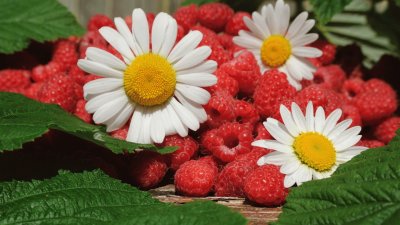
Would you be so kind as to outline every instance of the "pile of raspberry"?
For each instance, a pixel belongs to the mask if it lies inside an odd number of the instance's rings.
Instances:
[[[258,166],[256,162],[262,156],[273,150],[250,146],[254,140],[273,139],[261,124],[270,116],[281,121],[279,110],[281,104],[288,106],[295,101],[304,111],[308,102],[312,101],[315,106],[322,106],[328,114],[339,107],[344,112],[341,120],[352,119],[352,126],[363,126],[363,139],[357,144],[371,148],[386,145],[394,136],[396,131],[400,126],[400,117],[395,114],[398,105],[396,91],[385,80],[377,78],[366,79],[365,71],[359,63],[349,69],[348,60],[338,59],[336,46],[319,39],[313,46],[322,50],[323,56],[309,61],[317,68],[313,81],[302,81],[303,89],[298,91],[289,85],[285,74],[276,70],[271,70],[262,74],[254,56],[249,52],[234,44],[232,38],[241,30],[247,30],[242,18],[251,16],[246,12],[235,12],[227,5],[220,3],[210,3],[201,6],[191,5],[179,8],[174,15],[178,25],[178,41],[191,30],[199,30],[204,36],[200,45],[211,46],[212,53],[209,59],[216,61],[219,65],[215,73],[218,78],[218,83],[207,90],[211,93],[211,98],[205,108],[208,118],[198,131],[190,133],[189,137],[181,137],[177,135],[167,136],[161,146],[178,146],[178,150],[168,155],[161,155],[154,152],[142,151],[129,157],[128,180],[141,189],[150,189],[166,183],[174,183],[178,195],[201,197],[213,195],[222,196],[244,197],[254,204],[268,206],[278,206],[283,204],[289,191],[283,184],[284,175],[279,172],[279,168],[272,165]],[[53,50],[51,59],[47,64],[37,65],[30,69],[7,69],[0,71],[0,91],[20,93],[30,98],[46,103],[54,103],[88,123],[93,123],[91,116],[85,110],[82,86],[86,83],[100,77],[85,73],[76,67],[77,59],[85,57],[85,52],[88,47],[101,48],[121,57],[99,34],[98,29],[104,26],[114,27],[113,21],[105,15],[95,15],[89,21],[86,34],[80,38],[73,37],[51,43]],[[110,134],[114,137],[124,139],[128,130],[128,125]],[[148,12],[147,17],[151,25],[155,15]],[[130,28],[132,21],[131,16],[124,18]]]

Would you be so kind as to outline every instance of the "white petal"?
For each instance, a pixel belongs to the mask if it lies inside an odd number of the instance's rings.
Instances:
[[[295,157],[294,157],[290,159],[287,162],[281,166],[280,171],[281,173],[286,174],[290,174],[294,172],[299,168],[301,164],[299,160]]]
[[[155,17],[155,18],[153,23],[151,35],[152,52],[159,55],[159,51],[160,51],[164,41],[166,32],[168,27],[169,15],[165,13],[161,12]]]
[[[303,46],[307,45],[317,40],[319,36],[315,33],[312,33],[301,36],[297,36],[290,41],[292,47],[296,47]]]
[[[276,3],[275,10],[276,11],[275,15],[279,17],[279,33],[282,34],[286,34],[287,28],[288,30],[290,15],[290,9],[288,4],[284,4],[284,2],[283,1],[279,1]]]
[[[297,104],[293,102],[291,105],[292,113],[293,118],[295,122],[297,125],[299,132],[303,132],[307,131],[306,127],[305,118],[300,108]]]
[[[328,134],[326,135],[331,139],[329,140],[333,140],[335,139],[344,131],[351,125],[352,121],[351,119],[347,119],[337,124],[333,130]]]
[[[137,56],[140,54],[142,54],[142,51],[132,34],[124,19],[118,17],[113,20],[118,31],[125,40],[128,45],[135,55]]]
[[[182,137],[184,137],[188,135],[188,129],[184,126],[182,122],[179,118],[177,114],[171,105],[172,104],[167,104],[166,108],[168,113],[169,119],[171,120],[174,127],[178,134]]]
[[[284,187],[287,188],[292,187],[295,183],[295,181],[292,177],[292,175],[286,175],[284,179]]]
[[[179,118],[185,126],[194,131],[198,130],[200,126],[198,119],[196,118],[194,114],[179,103],[175,98],[171,98],[170,104],[171,104],[174,110],[175,111]]]
[[[162,143],[164,139],[166,134],[162,115],[161,116],[162,111],[161,108],[158,108],[154,110],[151,120],[150,127],[150,133],[152,141],[156,143]]]
[[[193,67],[183,70],[176,71],[178,76],[192,73],[214,73],[218,65],[215,61],[211,60],[207,60],[207,61]]]
[[[191,73],[193,74],[178,75],[177,77],[177,81],[186,84],[201,87],[208,87],[213,85],[217,83],[217,78],[215,75],[207,73]]]
[[[276,150],[276,151],[284,153],[292,153],[293,151],[293,149],[288,145],[286,145],[274,140],[257,140],[251,143],[253,144],[250,145],[263,148]]]
[[[168,135],[176,134],[176,131],[174,126],[170,118],[169,119],[169,114],[167,110],[167,104],[165,104],[160,107],[161,112],[160,116],[161,115],[162,120],[164,129],[165,129],[165,133],[166,137]]]
[[[288,75],[292,76],[293,79],[298,80],[302,80],[303,78],[303,74],[301,70],[300,71],[298,63],[296,60],[295,61],[293,56],[291,56],[286,62],[286,67],[289,73]]]
[[[202,105],[196,103],[186,98],[181,94],[179,92],[175,92],[175,95],[183,106],[192,112],[198,119],[200,123],[205,122],[207,119],[207,115]]]
[[[292,178],[296,181],[297,185],[301,185],[304,182],[308,181],[312,179],[312,176],[311,177],[310,174],[311,171],[311,175],[312,175],[312,171],[308,167],[303,164],[301,164],[296,172],[293,173]]]
[[[268,122],[265,124],[268,131],[275,139],[283,144],[291,145],[293,141],[293,137],[292,137],[277,125]]]
[[[332,140],[336,146],[336,144],[339,144],[344,140],[350,137],[354,137],[354,136],[359,134],[361,130],[361,127],[359,126],[354,126],[344,131],[340,134],[338,135],[333,139]],[[332,138],[330,135],[329,138]]]
[[[176,42],[178,26],[177,27],[177,22],[171,16],[168,21],[168,28],[165,34],[165,39],[162,46],[160,52],[158,53],[166,58],[167,58]]]
[[[296,123],[294,121],[291,113],[285,106],[281,104],[280,107],[280,113],[283,121],[287,129],[292,136],[298,136],[299,132],[300,132],[298,128],[297,127]]]
[[[102,106],[115,99],[125,95],[125,93],[123,89],[118,89],[118,90],[111,92],[105,93],[97,96],[91,99],[86,103],[85,108],[89,113],[93,113],[99,109]]]
[[[295,91],[300,91],[302,89],[302,85],[299,82],[299,81],[292,78],[294,76],[290,74],[285,67],[287,65],[285,65],[281,67],[280,66],[279,71],[286,73],[284,74],[287,74],[287,79],[290,85],[294,87],[297,90]]]
[[[309,101],[307,105],[306,112],[305,121],[306,119],[306,127],[307,131],[314,131],[314,114],[313,105],[312,101]]]
[[[297,36],[301,36],[305,34],[310,31],[315,24],[315,20],[311,19],[310,19],[308,20],[307,20],[299,30],[296,35]]]
[[[177,82],[175,92],[177,91],[181,93],[186,98],[198,104],[204,105],[207,104],[211,96],[209,92],[202,88],[201,88],[194,86],[178,83]]]
[[[349,136],[349,137],[345,139],[341,142],[337,144],[335,144],[336,151],[340,152],[358,143],[360,140],[362,136],[361,135],[357,135],[355,136]]]
[[[320,57],[322,55],[322,51],[316,48],[310,47],[295,47],[292,49],[292,53],[297,56],[303,57],[312,58]]]
[[[101,124],[115,116],[118,113],[128,104],[128,100],[126,96],[124,95],[123,95],[105,104],[100,107],[96,111],[93,116],[93,121],[98,124]]]
[[[77,64],[79,68],[89,73],[94,74],[105,77],[114,78],[122,78],[123,76],[123,72],[113,69],[103,64],[102,64],[92,61],[84,59],[79,59]]]
[[[260,26],[257,26],[253,20],[248,17],[243,17],[243,22],[244,22],[246,26],[254,35],[260,39],[264,39],[266,36],[264,32],[262,30]],[[252,14],[254,15],[256,12]]]
[[[197,65],[201,63],[209,57],[211,53],[211,48],[207,46],[202,46],[188,53],[173,65],[174,69],[177,70],[182,70],[190,68]]]
[[[234,37],[233,39],[234,43],[238,45],[246,48],[255,49],[260,49],[260,48],[262,45],[263,44],[262,39],[260,39],[254,36],[250,33],[248,31],[240,30],[239,32],[239,36]]]
[[[266,14],[267,18],[266,19],[269,29],[272,35],[273,34],[279,34],[280,23],[279,22],[277,18],[273,8],[272,5],[268,5],[266,10]]]
[[[325,125],[325,113],[322,107],[318,107],[316,111],[315,120],[315,131],[319,133],[321,133]]]
[[[171,52],[168,57],[168,61],[172,63],[174,63],[186,55],[193,50],[198,46],[202,39],[203,35],[200,31],[191,31],[178,42]]]
[[[129,141],[137,143],[139,143],[140,139],[140,134],[142,131],[143,113],[143,107],[139,106],[137,106],[133,114],[129,128],[126,141]]]
[[[254,23],[261,32],[262,36],[261,37],[262,39],[266,38],[266,37],[271,35],[271,32],[270,32],[265,19],[257,12],[253,12],[252,15],[252,16]]]
[[[134,108],[135,105],[128,103],[119,113],[116,117],[115,115],[111,120],[106,121],[107,127],[107,132],[110,132],[118,129],[124,126],[131,116],[133,112]]]
[[[264,162],[267,164],[277,165],[279,166],[285,163],[287,160],[289,156],[289,155],[279,152],[274,152],[267,154],[268,155],[261,157],[264,158]],[[260,157],[259,161],[261,159]]]
[[[340,109],[336,109],[327,117],[324,128],[323,128],[322,132],[324,135],[328,135],[335,127],[342,114],[342,110]]]
[[[130,49],[129,45],[127,43],[120,33],[110,27],[103,27],[99,29],[99,32],[108,43],[115,49],[124,57],[131,61],[134,59],[134,55]]]
[[[122,79],[114,78],[101,78],[89,82],[87,83],[83,86],[84,94],[85,98],[90,95],[96,95],[112,91],[121,88],[123,85],[123,81]]]
[[[290,40],[294,37],[296,37],[297,32],[301,29],[306,21],[307,17],[308,17],[308,13],[306,12],[302,12],[296,17],[289,27],[288,32],[287,30],[286,38]]]
[[[124,71],[127,67],[125,63],[115,56],[108,52],[104,50],[98,48],[92,47],[88,47],[86,51],[86,54],[87,58],[91,60],[105,65],[109,67],[120,71]]]
[[[149,51],[149,26],[146,15],[145,14],[143,10],[139,8],[133,10],[132,15],[132,32],[135,37],[136,40],[144,53],[148,53]]]
[[[143,136],[141,137],[143,141],[141,142],[146,143],[152,143],[151,134],[151,121],[154,113],[154,109],[153,107],[151,108],[146,108],[146,109],[143,120],[142,133]]]

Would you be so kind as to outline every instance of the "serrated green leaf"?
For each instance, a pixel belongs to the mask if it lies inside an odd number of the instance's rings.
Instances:
[[[17,181],[0,183],[0,225],[37,224],[67,225],[71,224],[78,225],[154,225],[174,225],[178,224],[187,225],[201,225],[218,224],[243,225],[247,222],[241,215],[224,206],[208,201],[198,201],[180,206],[162,203],[154,199],[147,193],[108,177],[99,171],[78,173],[62,172],[57,176],[51,179],[42,181],[22,182]]]
[[[21,148],[24,143],[32,141],[45,133],[50,129],[54,129],[62,131],[92,142],[109,149],[115,153],[122,153],[125,151],[132,152],[138,149],[146,149],[156,151],[162,154],[170,153],[176,150],[176,147],[157,148],[153,145],[145,144],[138,144],[113,138],[106,133],[104,127],[88,124],[61,109],[59,106],[55,105],[41,103],[27,98],[21,95],[12,93],[0,92],[0,152],[7,150],[12,150]]]
[[[23,49],[28,46],[30,39],[40,42],[55,40],[59,38],[65,38],[74,35],[82,35],[84,30],[77,22],[73,15],[62,5],[55,0],[0,0],[0,52],[3,53],[10,54]]]
[[[335,14],[339,13],[343,10],[345,6],[349,4],[352,0],[310,0],[310,2],[313,6],[313,10],[317,17],[319,22],[323,24],[327,23]]]
[[[278,220],[274,225],[317,225],[324,224],[347,225],[384,225],[397,224],[400,214],[400,153],[399,149],[391,149],[387,147],[372,149],[366,151],[340,167],[331,178],[327,179],[308,182],[299,187],[293,189],[287,199],[287,203],[283,206],[283,211]]]

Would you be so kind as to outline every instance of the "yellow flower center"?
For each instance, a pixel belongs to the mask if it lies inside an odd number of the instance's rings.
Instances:
[[[336,152],[333,145],[331,141],[324,136],[318,133],[314,132],[307,132],[299,135],[294,141],[293,146],[295,153],[301,162],[319,172],[323,172],[331,169],[334,165],[336,161]]]
[[[272,68],[276,68],[282,66],[287,60],[290,57],[291,53],[291,46],[289,41],[284,37],[280,35],[272,35],[265,39],[262,45],[260,50],[261,54],[261,58],[264,64]]]
[[[176,83],[176,72],[172,66],[167,60],[167,59],[159,55],[150,53],[149,53],[136,57],[124,72],[124,88],[127,96],[135,103],[145,106],[152,106],[161,104],[165,102],[174,94]]]

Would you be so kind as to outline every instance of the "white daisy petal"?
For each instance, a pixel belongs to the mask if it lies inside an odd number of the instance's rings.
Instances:
[[[292,136],[298,136],[300,131],[298,129],[296,124],[293,119],[291,112],[283,105],[280,105],[280,113],[283,121],[287,129]]]
[[[117,18],[115,18],[114,21],[116,27],[118,31],[124,39],[129,46],[130,48],[136,56],[142,53],[142,51],[141,49],[134,38],[131,32],[124,19],[123,19],[119,17]]]
[[[135,105],[129,103],[119,112],[118,116],[113,117],[111,120],[106,121],[107,128],[107,132],[111,132],[116,130],[119,129],[124,126],[131,116],[133,112],[134,108]]]
[[[129,46],[122,35],[111,27],[103,27],[99,29],[99,32],[108,43],[122,55],[122,56],[131,61],[135,58]]]
[[[251,143],[253,144],[250,145],[263,148],[276,150],[276,151],[284,153],[289,153],[293,152],[293,149],[288,145],[286,145],[274,140],[257,140]]]
[[[116,70],[123,71],[126,69],[126,64],[115,56],[108,52],[98,48],[92,47],[88,47],[86,51],[86,55],[89,60],[97,62],[101,64],[103,64],[111,68]]]
[[[182,137],[184,137],[188,135],[188,129],[186,128],[185,127],[182,122],[179,118],[177,114],[173,108],[170,104],[167,104],[166,107],[168,114],[169,117],[167,117],[171,120],[174,127],[178,134]]]
[[[297,33],[303,26],[306,21],[306,20],[308,16],[308,12],[303,12],[299,14],[290,25],[285,37],[290,40],[294,37],[295,37]]]
[[[286,34],[287,29],[288,29],[290,17],[290,9],[288,4],[283,4],[283,0],[280,4],[278,0],[276,8],[277,7],[279,6],[280,7],[276,9],[277,13],[277,14],[280,18],[279,20],[280,24],[279,29],[279,33],[284,35],[285,34]]]
[[[344,131],[338,135],[334,138],[332,140],[335,145],[338,144],[339,144],[344,140],[350,137],[354,137],[354,136],[359,134],[361,130],[361,127],[359,126],[354,126]],[[332,138],[330,135],[329,138]]]
[[[168,29],[169,15],[165,13],[161,12],[155,17],[155,18],[153,23],[151,35],[152,52],[156,54],[159,54],[165,38],[166,37],[165,35]]]
[[[337,152],[340,152],[356,144],[360,141],[362,136],[361,135],[357,135],[355,136],[351,136],[345,139],[341,142],[337,144],[335,144],[335,148]]]
[[[303,46],[307,45],[317,40],[319,36],[319,35],[315,33],[311,33],[301,36],[297,36],[290,41],[292,47],[296,47]]]
[[[207,116],[206,112],[202,106],[202,105],[196,103],[190,100],[185,98],[183,95],[178,92],[175,92],[175,95],[183,106],[192,112],[198,119],[200,123],[204,122],[207,120]]]
[[[293,137],[292,137],[280,127],[279,126],[272,123],[268,123],[268,121],[265,125],[268,131],[275,139],[283,144],[291,144],[293,141]]]
[[[272,5],[268,5],[266,9],[266,19],[268,26],[270,29],[271,34],[278,34],[279,32],[279,28],[280,24],[279,21],[278,21],[273,8]]]
[[[144,109],[140,106],[137,106],[133,114],[129,128],[126,140],[129,141],[137,143],[139,143],[140,133],[142,132],[143,112]]]
[[[261,27],[256,24],[253,20],[248,17],[243,17],[243,20],[245,24],[250,31],[254,33],[255,36],[262,40],[262,38],[263,40],[266,36]],[[253,14],[253,19],[255,13],[258,13],[256,12],[254,13]]]
[[[285,163],[288,157],[288,155],[280,152],[274,152],[270,153],[265,156],[264,155],[264,160],[266,164],[270,164],[279,166]]]
[[[281,67],[278,69],[286,74],[288,74],[290,75],[286,77],[288,78],[287,79],[290,85],[294,87],[297,90],[295,91],[300,91],[302,87],[303,86],[299,83],[300,82],[292,78],[291,74],[290,74],[289,73],[285,67],[287,66],[285,65]]]
[[[211,60],[208,60],[196,66],[184,70],[180,70],[176,71],[177,76],[182,75],[194,73],[210,73],[210,74],[214,73],[218,65],[215,61]]]
[[[198,120],[192,112],[187,109],[173,97],[170,103],[174,109],[180,119],[185,126],[194,131],[198,130],[200,126],[200,124]]]
[[[347,119],[337,124],[333,130],[329,133],[327,135],[331,141],[332,140],[333,140],[349,127],[351,125],[352,121],[351,119]]]
[[[286,175],[284,179],[284,186],[285,188],[289,188],[291,187],[296,183],[294,179],[293,179],[291,175]]]
[[[301,36],[305,34],[310,31],[315,24],[315,20],[311,19],[310,19],[306,21],[305,21],[303,25],[296,34],[296,36]]]
[[[150,128],[151,130],[150,124],[151,126],[151,121],[153,110],[152,108],[144,108],[142,125],[141,130],[139,141],[139,143],[147,144],[151,143],[151,135]]]
[[[327,135],[334,129],[336,125],[342,114],[342,110],[340,109],[336,109],[328,116],[326,120],[325,125],[322,131],[322,134]]]
[[[313,105],[312,101],[309,101],[307,105],[306,112],[305,121],[306,119],[306,130],[309,131],[314,131],[314,112]]]
[[[319,133],[321,133],[325,125],[325,113],[322,107],[318,107],[316,111],[315,118],[315,122],[314,127],[315,125],[315,131]]]
[[[193,74],[178,75],[177,78],[176,78],[178,82],[190,85],[201,87],[208,87],[213,85],[217,83],[217,78],[215,75],[207,73],[191,73]]]
[[[261,45],[259,43],[260,41],[258,39],[254,38],[249,38],[241,36],[237,36],[233,38],[233,42],[237,45],[248,49],[254,49],[259,50],[256,48],[260,48]]]
[[[262,36],[261,38],[264,39],[266,37],[271,35],[271,32],[270,32],[265,20],[258,12],[253,12],[252,14],[252,18],[254,22],[254,23],[261,32]]]
[[[122,79],[112,78],[101,78],[89,82],[84,85],[83,87],[84,93],[84,97],[86,98],[90,95],[96,95],[108,92],[113,91],[122,87],[123,85],[123,81]]]
[[[88,60],[84,59],[79,59],[77,64],[79,68],[89,73],[94,74],[105,77],[114,78],[122,78],[123,76],[123,72],[111,68],[103,64]]]
[[[303,78],[303,74],[301,70],[299,68],[301,67],[298,64],[300,63],[294,59],[296,57],[292,56],[286,61],[286,67],[289,73],[288,75],[292,76],[294,80],[302,80]]]
[[[93,116],[93,121],[98,124],[101,124],[105,122],[110,119],[123,109],[128,103],[128,99],[125,95],[121,95],[121,96],[113,100],[108,102],[97,109]]]
[[[301,164],[299,160],[295,157],[294,157],[290,159],[287,162],[281,166],[280,171],[281,173],[285,174],[289,174],[293,173],[299,168]]]
[[[198,46],[202,39],[203,35],[200,31],[191,31],[179,41],[172,50],[167,59],[168,59],[169,62],[174,63],[179,60],[188,53],[192,51]]]
[[[89,99],[85,106],[86,111],[90,113],[94,113],[96,111],[102,106],[115,99],[125,95],[125,93],[123,89],[118,89],[118,90],[102,94],[95,97],[91,99]]]
[[[167,58],[175,44],[177,36],[178,26],[176,20],[171,17],[169,17],[168,24],[168,28],[165,34],[165,38],[161,48],[159,52],[160,55]]]
[[[133,10],[132,15],[132,32],[135,37],[135,38],[143,52],[144,53],[148,53],[149,51],[150,44],[149,39],[149,26],[145,12],[142,9],[138,8]]]
[[[292,49],[292,53],[297,56],[303,57],[312,58],[320,57],[322,55],[322,51],[316,48],[310,47],[295,47]]]
[[[190,68],[197,65],[201,63],[210,56],[211,52],[211,48],[207,46],[202,46],[188,53],[177,62],[173,65],[174,69],[177,70],[182,70]]]
[[[160,114],[162,119],[164,130],[165,128],[165,135],[168,136],[166,135],[176,134],[176,131],[174,126],[170,118],[169,119],[169,114],[167,110],[166,104],[164,104],[164,105],[160,107],[161,114]]]
[[[291,105],[292,113],[293,118],[295,122],[297,125],[299,132],[303,132],[307,131],[306,128],[305,118],[300,108],[297,104],[293,102]]]
[[[179,92],[184,96],[190,100],[198,104],[205,105],[203,104],[207,104],[211,96],[209,92],[202,88],[194,86],[184,84],[180,83],[177,83],[175,92]]]
[[[301,185],[304,182],[311,180],[312,177],[310,176],[310,172],[312,176],[312,171],[308,167],[303,164],[301,164],[298,169],[298,170],[296,171],[292,174],[292,178],[295,180],[297,185]]]
[[[150,132],[151,138],[154,143],[162,143],[164,139],[166,134],[162,115],[160,114],[162,113],[161,108],[156,108],[151,119],[150,126]]]

